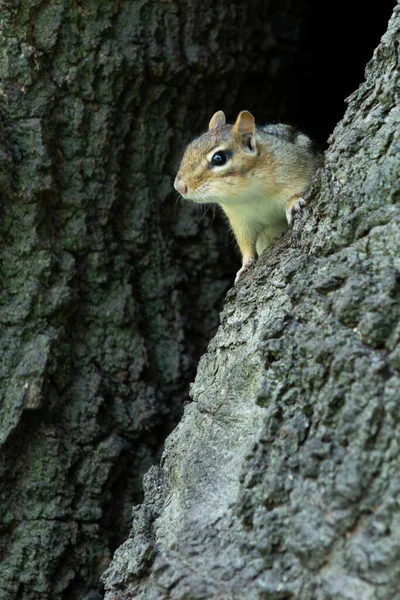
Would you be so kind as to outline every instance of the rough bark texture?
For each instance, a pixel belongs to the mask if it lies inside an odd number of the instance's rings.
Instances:
[[[69,600],[99,597],[101,575],[115,550],[129,532],[132,505],[141,500],[141,476],[157,458],[162,441],[179,416],[196,361],[216,328],[219,303],[233,272],[232,247],[227,229],[212,228],[209,216],[201,219],[195,206],[177,206],[172,187],[174,165],[188,134],[205,124],[217,105],[229,108],[235,103],[240,86],[262,71],[270,83],[282,81],[283,60],[276,59],[276,48],[290,40],[286,55],[295,56],[303,7],[293,9],[290,2],[215,3],[208,0],[169,1],[54,0],[0,1],[0,71],[1,293],[0,297],[1,349],[0,409],[1,477],[0,506],[1,535],[0,600]],[[253,94],[262,103],[262,93],[245,85],[241,97],[243,103]]]
[[[318,175],[311,204],[290,233],[260,259],[253,273],[228,294],[218,333],[203,356],[182,421],[168,439],[160,469],[153,467],[146,477],[145,504],[135,509],[131,538],[118,550],[106,575],[107,600],[198,600],[203,599],[400,600],[400,222],[398,205],[400,198],[400,92],[399,69],[400,9],[397,4],[387,31],[366,70],[366,81],[350,99],[347,112],[333,134],[324,170]]]

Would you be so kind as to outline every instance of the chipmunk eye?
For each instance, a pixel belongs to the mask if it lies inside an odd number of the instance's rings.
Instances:
[[[210,162],[211,167],[212,166],[221,166],[225,164],[228,160],[229,159],[231,154],[225,151],[220,150],[214,153]]]

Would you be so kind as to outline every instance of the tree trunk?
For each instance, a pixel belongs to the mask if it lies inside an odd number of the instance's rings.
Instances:
[[[146,477],[145,503],[135,510],[132,537],[119,548],[105,577],[108,600],[282,599],[311,600],[400,600],[400,560],[399,513],[400,483],[400,298],[399,167],[400,137],[398,41],[400,37],[400,5],[396,6],[387,31],[366,70],[366,81],[350,99],[347,111],[331,138],[324,169],[318,174],[309,206],[292,231],[261,257],[253,273],[228,294],[218,333],[203,356],[182,421],[168,439],[160,469],[153,467]]]
[[[0,389],[1,478],[1,533],[0,598],[6,600],[69,600],[100,597],[100,575],[108,565],[113,551],[128,535],[132,504],[141,501],[141,475],[157,460],[163,439],[178,419],[198,357],[217,328],[219,304],[235,269],[231,239],[224,226],[212,226],[209,214],[202,218],[194,205],[177,205],[171,183],[177,159],[186,139],[209,118],[216,107],[232,108],[238,101],[238,90],[242,88],[240,104],[254,96],[261,107],[269,95],[259,74],[269,72],[269,82],[279,90],[286,62],[273,55],[280,41],[291,40],[285,57],[297,54],[300,23],[307,13],[307,3],[293,11],[290,1],[241,3],[136,1],[29,0],[0,3],[0,91],[1,269],[2,285],[0,309],[2,361]],[[282,101],[282,94],[269,99],[270,115]]]

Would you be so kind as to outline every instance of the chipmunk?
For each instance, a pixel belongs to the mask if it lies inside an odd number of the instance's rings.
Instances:
[[[293,217],[305,204],[304,196],[310,187],[311,178],[322,163],[322,154],[314,148],[314,144],[306,135],[289,125],[273,124],[256,128],[254,116],[245,110],[240,112],[233,126],[226,123],[225,114],[221,111],[214,113],[209,124],[209,131],[197,138],[187,146],[174,183],[175,189],[186,199],[199,203],[215,203],[221,206],[229,221],[242,254],[242,266],[235,277],[235,284],[255,264],[256,256],[261,254],[279,234],[287,230],[293,221]]]

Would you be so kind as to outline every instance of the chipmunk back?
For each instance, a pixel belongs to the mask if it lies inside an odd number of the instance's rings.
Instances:
[[[322,156],[308,136],[289,125],[273,124],[256,128],[254,118],[248,111],[241,111],[233,125],[227,125],[224,113],[219,111],[213,115],[209,125],[209,131],[196,139],[186,148],[174,185],[176,190],[186,199],[201,203],[215,203],[221,206],[229,220],[242,254],[242,267],[236,275],[235,283],[247,272],[264,249],[292,223],[293,215],[305,205],[304,196],[309,188],[312,177],[322,162]]]

